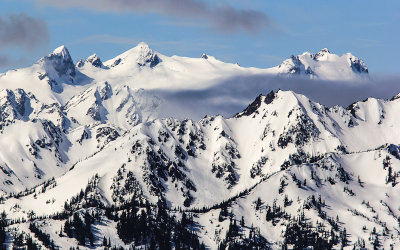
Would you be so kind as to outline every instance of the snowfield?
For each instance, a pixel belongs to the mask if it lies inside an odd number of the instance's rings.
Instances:
[[[0,74],[0,211],[7,213],[0,228],[5,231],[7,247],[33,245],[66,249],[77,246],[84,248],[118,247],[199,248],[254,247],[278,249],[298,247],[331,248],[400,248],[399,235],[400,207],[398,178],[400,171],[400,99],[396,95],[390,100],[369,98],[346,107],[327,107],[291,91],[265,91],[266,95],[260,95],[242,111],[231,117],[215,115],[193,120],[199,110],[188,103],[178,103],[158,93],[212,89],[228,78],[267,74],[276,77],[300,77],[310,79],[368,79],[368,69],[362,61],[349,53],[339,56],[324,49],[315,54],[307,53],[287,59],[279,66],[268,69],[246,68],[220,61],[204,54],[201,58],[168,57],[152,50],[144,43],[104,63],[96,54],[74,64],[68,51],[63,45],[31,67]],[[171,114],[185,108],[188,119],[171,118]],[[157,234],[158,229],[169,234]]]

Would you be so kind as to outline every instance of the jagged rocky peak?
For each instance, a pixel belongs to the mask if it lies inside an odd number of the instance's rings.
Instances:
[[[276,95],[279,92],[275,93],[273,90],[266,95],[265,96],[261,94],[245,109],[241,112],[235,115],[234,117],[238,118],[244,116],[249,116],[256,112],[259,109],[263,102],[266,104],[270,104],[275,99]]]
[[[395,100],[400,99],[400,93],[397,94],[390,99],[390,101],[394,101]]]
[[[75,66],[78,68],[83,66],[84,64],[83,60],[81,58],[76,64]]]
[[[68,50],[65,45],[62,45],[57,48],[46,57],[50,57],[55,56],[65,58],[65,60],[71,60],[72,62],[72,59]]]
[[[102,68],[103,66],[103,64],[100,58],[97,54],[94,54],[90,56],[85,60],[85,63],[88,63],[94,66],[95,67]]]
[[[0,90],[0,130],[6,126],[10,124],[16,120],[14,119],[22,118],[29,115],[32,111],[31,107],[30,102],[31,97],[22,89],[11,90],[7,89]]]
[[[106,65],[107,66],[111,68],[116,66],[125,64],[130,65],[133,63],[140,67],[147,66],[151,67],[152,68],[159,64],[161,60],[157,52],[153,51],[146,43],[142,42],[141,41],[138,45],[122,54],[107,62]]]
[[[64,75],[70,76],[74,77],[76,73],[75,70],[75,66],[69,52],[67,48],[64,45],[57,48],[51,53],[47,56],[43,58],[38,62],[43,65],[45,69],[47,74],[53,77],[54,77],[54,73],[60,77]]]
[[[204,53],[201,55],[202,60],[203,59],[208,59],[208,55]]]
[[[359,58],[355,56],[350,53],[345,54],[347,55],[349,59],[349,63],[353,71],[359,73],[368,73],[368,68],[364,62]]]
[[[96,53],[90,56],[84,61],[81,59],[76,63],[76,67],[79,68],[83,67],[83,66],[88,64],[98,68],[108,68],[104,66],[103,63],[98,55]]]
[[[102,100],[106,100],[110,98],[112,94],[112,88],[110,84],[106,81],[99,83],[97,87],[97,90]]]
[[[331,54],[329,50],[326,48],[324,48],[319,51],[319,52],[314,55],[314,59],[317,60],[318,60],[329,54]]]
[[[148,65],[151,67],[153,67],[157,65],[161,60],[160,59],[156,52],[151,49],[150,48],[147,43],[141,42],[134,48],[137,52],[138,53],[138,57],[136,61],[137,62],[139,66],[143,66]]]
[[[280,69],[281,73],[296,74],[300,74],[303,69],[304,72],[305,68],[305,67],[301,61],[300,62],[299,56],[297,56],[291,55],[289,59],[287,59],[281,63],[278,67]]]
[[[312,79],[316,78],[330,80],[336,80],[341,79],[345,80],[356,79],[364,79],[368,72],[368,69],[363,61],[349,53],[341,55],[331,53],[327,48],[324,48],[315,54],[308,52],[296,56],[292,55],[275,68],[278,74],[282,76],[297,76],[297,75]]]

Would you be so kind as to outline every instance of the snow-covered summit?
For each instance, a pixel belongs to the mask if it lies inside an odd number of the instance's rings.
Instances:
[[[53,52],[51,52],[48,56],[48,57],[55,56],[60,56],[67,59],[71,59],[72,61],[72,59],[68,50],[66,46],[64,45],[62,45],[53,50]]]
[[[329,50],[330,49],[324,48],[322,49],[314,55],[314,58],[315,60],[319,60],[325,57],[326,59],[327,55],[331,54]]]
[[[94,54],[90,56],[85,60],[85,63],[88,63],[94,66],[95,67],[101,68],[104,67],[104,66],[100,58],[97,54]]]
[[[90,65],[94,67],[99,68],[107,69],[108,68],[104,66],[103,63],[98,55],[96,53],[90,56],[86,59],[84,61],[81,59],[76,63],[75,67],[79,69],[86,65]]]
[[[73,60],[68,50],[65,46],[60,46],[48,55],[42,58],[34,65],[30,69],[30,71],[34,71],[38,74],[38,78],[47,82],[53,92],[57,93],[61,93],[64,89],[64,83],[69,84],[74,84],[77,73]],[[23,77],[26,78],[25,72],[21,72],[21,76],[25,76]],[[34,92],[40,92],[41,90],[36,89]],[[31,79],[25,79],[31,81]],[[17,85],[21,83],[17,83]]]
[[[75,76],[75,66],[68,50],[65,46],[61,46],[57,48],[47,56],[40,59],[38,63],[42,65],[43,65],[46,70],[47,73],[53,75],[55,72],[59,78],[60,77],[64,75]]]
[[[347,53],[346,55],[348,58],[350,62],[350,65],[354,72],[368,74],[368,69],[366,65],[362,60],[355,56],[350,53]]]
[[[203,59],[208,59],[208,55],[204,53],[201,55],[202,60]]]
[[[159,57],[157,52],[153,51],[146,43],[142,42],[140,42],[137,46],[112,59],[104,63],[104,65],[110,67],[114,67],[118,65],[127,64],[131,65],[129,66],[135,66],[131,64],[137,64],[137,66],[146,66],[154,67],[161,61]]]
[[[368,78],[368,68],[362,60],[350,53],[347,53],[342,55],[332,54],[326,47],[315,54],[307,52],[297,56],[292,56],[277,67],[273,68],[279,75],[296,76],[305,76],[311,78],[315,78],[327,80],[347,80]]]

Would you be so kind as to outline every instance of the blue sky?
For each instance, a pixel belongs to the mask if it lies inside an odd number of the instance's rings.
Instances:
[[[163,0],[172,4],[162,7],[156,6],[161,0],[147,0],[154,5],[138,7],[131,5],[126,8],[114,8],[114,3],[128,1],[116,0],[100,0],[101,4],[79,4],[86,1],[67,0],[0,0],[0,23],[10,23],[10,17],[23,16],[32,18],[38,21],[37,26],[27,28],[34,34],[25,37],[22,33],[14,39],[26,39],[26,43],[6,40],[10,32],[0,28],[0,62],[0,71],[30,65],[60,45],[66,45],[75,61],[96,53],[104,60],[111,58],[143,41],[162,54],[198,57],[204,52],[224,61],[238,63],[243,66],[266,67],[275,66],[292,54],[296,55],[305,51],[316,52],[325,47],[329,48],[331,52],[339,54],[350,52],[363,59],[372,73],[383,74],[398,74],[399,48],[400,1],[363,1],[359,0],[349,1],[298,1],[228,0],[215,1],[199,0]],[[247,18],[254,22],[248,27],[239,23],[237,28],[232,28],[227,20],[236,21],[231,19],[220,20],[219,16],[223,13],[218,11],[221,7],[231,9],[238,12],[250,10],[250,15],[244,16],[242,22],[247,23]],[[198,15],[193,3],[203,6],[205,10]],[[43,34],[38,39],[35,34]],[[257,14],[260,18],[254,19]]]

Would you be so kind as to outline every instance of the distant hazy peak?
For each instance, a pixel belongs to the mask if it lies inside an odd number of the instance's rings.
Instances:
[[[316,78],[330,80],[334,80],[341,79],[345,80],[363,78],[368,75],[368,68],[362,60],[350,53],[339,55],[331,53],[327,48],[324,48],[315,54],[308,52],[296,56],[292,55],[275,68],[278,74],[290,76],[295,75],[304,76],[308,78]]]

